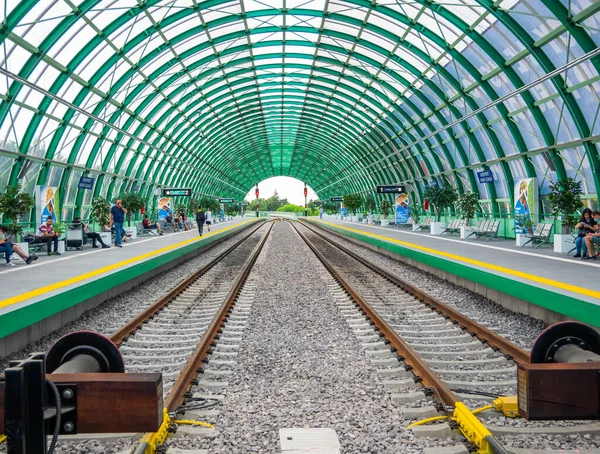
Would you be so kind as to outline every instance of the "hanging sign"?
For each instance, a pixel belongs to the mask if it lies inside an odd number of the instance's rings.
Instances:
[[[405,186],[399,185],[380,185],[376,186],[376,192],[382,194],[393,194],[403,193],[407,192]]]
[[[330,200],[332,202],[343,202],[343,197],[331,197]]]
[[[83,189],[93,189],[93,187],[95,179],[90,177],[82,176],[81,176],[79,181],[78,188]]]
[[[243,202],[239,204],[241,205],[239,206],[244,207],[246,207],[250,204],[246,203]]]
[[[234,199],[232,198],[223,198],[219,199],[219,201],[221,204],[228,203],[234,203]]]
[[[477,172],[478,179],[481,184],[494,182],[494,178],[493,173],[491,170],[485,170],[487,171]]]
[[[189,189],[176,188],[172,188],[170,189],[163,189],[162,193],[163,197],[185,196],[191,196],[192,191]]]

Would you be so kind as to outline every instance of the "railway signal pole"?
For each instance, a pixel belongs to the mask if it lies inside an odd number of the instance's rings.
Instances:
[[[304,208],[304,216],[307,217],[307,185],[305,181],[304,186],[304,195],[305,201]]]
[[[256,216],[258,219],[259,215],[259,191],[258,184],[257,182],[255,191],[256,199]]]

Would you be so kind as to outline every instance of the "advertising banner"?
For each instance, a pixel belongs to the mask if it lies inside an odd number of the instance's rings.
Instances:
[[[58,187],[42,186],[39,185],[35,187],[36,213],[36,222],[40,225],[46,222],[48,218],[52,219],[55,225],[59,222],[59,215],[56,210],[57,210],[59,205],[58,194]]]
[[[158,205],[158,220],[165,220],[168,216],[172,217],[173,213],[171,205],[171,198],[169,197],[161,197],[163,198],[159,198]]]
[[[396,207],[395,211],[396,215],[396,224],[407,224],[410,216],[409,195],[406,193],[402,193],[396,197]]]
[[[482,184],[494,182],[494,178],[493,173],[490,169],[485,171],[477,172],[477,175],[480,183]]]
[[[514,223],[514,230],[516,234],[522,234],[527,233],[528,230],[518,225],[520,220],[522,225],[522,223],[529,221],[532,223],[537,223],[539,214],[537,213],[538,199],[538,188],[536,178],[530,178],[526,179],[522,179],[516,183],[514,197],[515,202],[514,211],[515,218]]]
[[[93,189],[93,187],[95,179],[90,177],[82,176],[81,175],[80,180],[78,186],[79,189],[89,189],[89,190]]]

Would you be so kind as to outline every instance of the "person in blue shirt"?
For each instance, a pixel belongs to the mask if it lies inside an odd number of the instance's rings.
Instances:
[[[112,229],[114,225],[116,238],[115,239],[115,247],[122,247],[121,241],[125,234],[124,227],[123,227],[125,215],[128,211],[122,206],[122,202],[119,198],[115,204],[110,211],[110,220],[109,224]]]

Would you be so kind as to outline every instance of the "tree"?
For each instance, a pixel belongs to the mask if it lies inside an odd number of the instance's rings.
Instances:
[[[0,211],[3,215],[4,220],[10,219],[12,221],[12,225],[7,226],[8,234],[16,236],[22,232],[22,227],[18,225],[18,219],[26,214],[28,214],[34,205],[34,199],[28,194],[20,192],[20,185],[16,185],[12,186],[7,186],[5,193],[0,195]]]
[[[333,202],[329,201],[327,202],[323,202],[322,206],[325,211],[329,214],[330,213],[338,213],[339,211],[339,203],[337,202]]]
[[[458,210],[461,216],[464,220],[468,221],[473,218],[476,212],[478,204],[478,197],[476,193],[467,192],[469,193],[464,193],[459,196],[457,202]]]
[[[363,202],[363,197],[359,194],[350,194],[343,196],[343,202],[345,207],[355,215],[357,210],[362,206]]]
[[[282,212],[288,212],[293,213],[304,212],[304,207],[289,203],[280,207],[277,211]]]
[[[437,186],[428,186],[425,190],[423,196],[434,206],[436,213],[438,223],[441,218],[441,211],[446,208],[450,207],[457,200],[458,196],[455,189],[451,185],[447,185],[441,188]]]
[[[368,194],[365,199],[365,204],[364,202],[365,208],[369,214],[372,214],[376,207],[375,199],[374,198],[372,194]]]
[[[272,196],[267,199],[266,200],[266,211],[276,211],[282,206],[288,203],[288,199],[280,199],[277,191],[275,190]]]
[[[90,218],[93,221],[97,223],[101,226],[101,230],[105,232],[105,227],[108,223],[110,218],[110,213],[111,205],[106,199],[102,197],[98,197],[93,200],[91,205]]]
[[[145,206],[145,202],[143,198],[136,192],[128,192],[120,195],[119,198],[122,201],[123,207],[127,209],[127,217],[128,227],[132,226],[131,225],[131,217],[134,212],[137,212]]]
[[[575,220],[572,216],[582,207],[582,203],[581,196],[582,192],[581,183],[576,181],[572,178],[567,178],[551,183],[549,187],[550,191],[548,197],[554,216],[561,214],[563,215],[563,230],[568,232],[574,224]]]
[[[199,200],[194,198],[190,198],[190,199],[187,206],[189,214],[190,213],[194,214],[197,212],[199,205],[200,207],[200,202]]]
[[[199,205],[204,209],[202,210],[207,211],[209,208],[212,212],[216,212],[220,211],[220,204],[218,200],[214,198],[210,197],[205,197],[200,200]],[[197,212],[197,207],[196,210]]]
[[[387,217],[390,213],[392,208],[391,202],[389,200],[385,199],[381,201],[379,205],[380,213],[383,216],[387,219]]]

